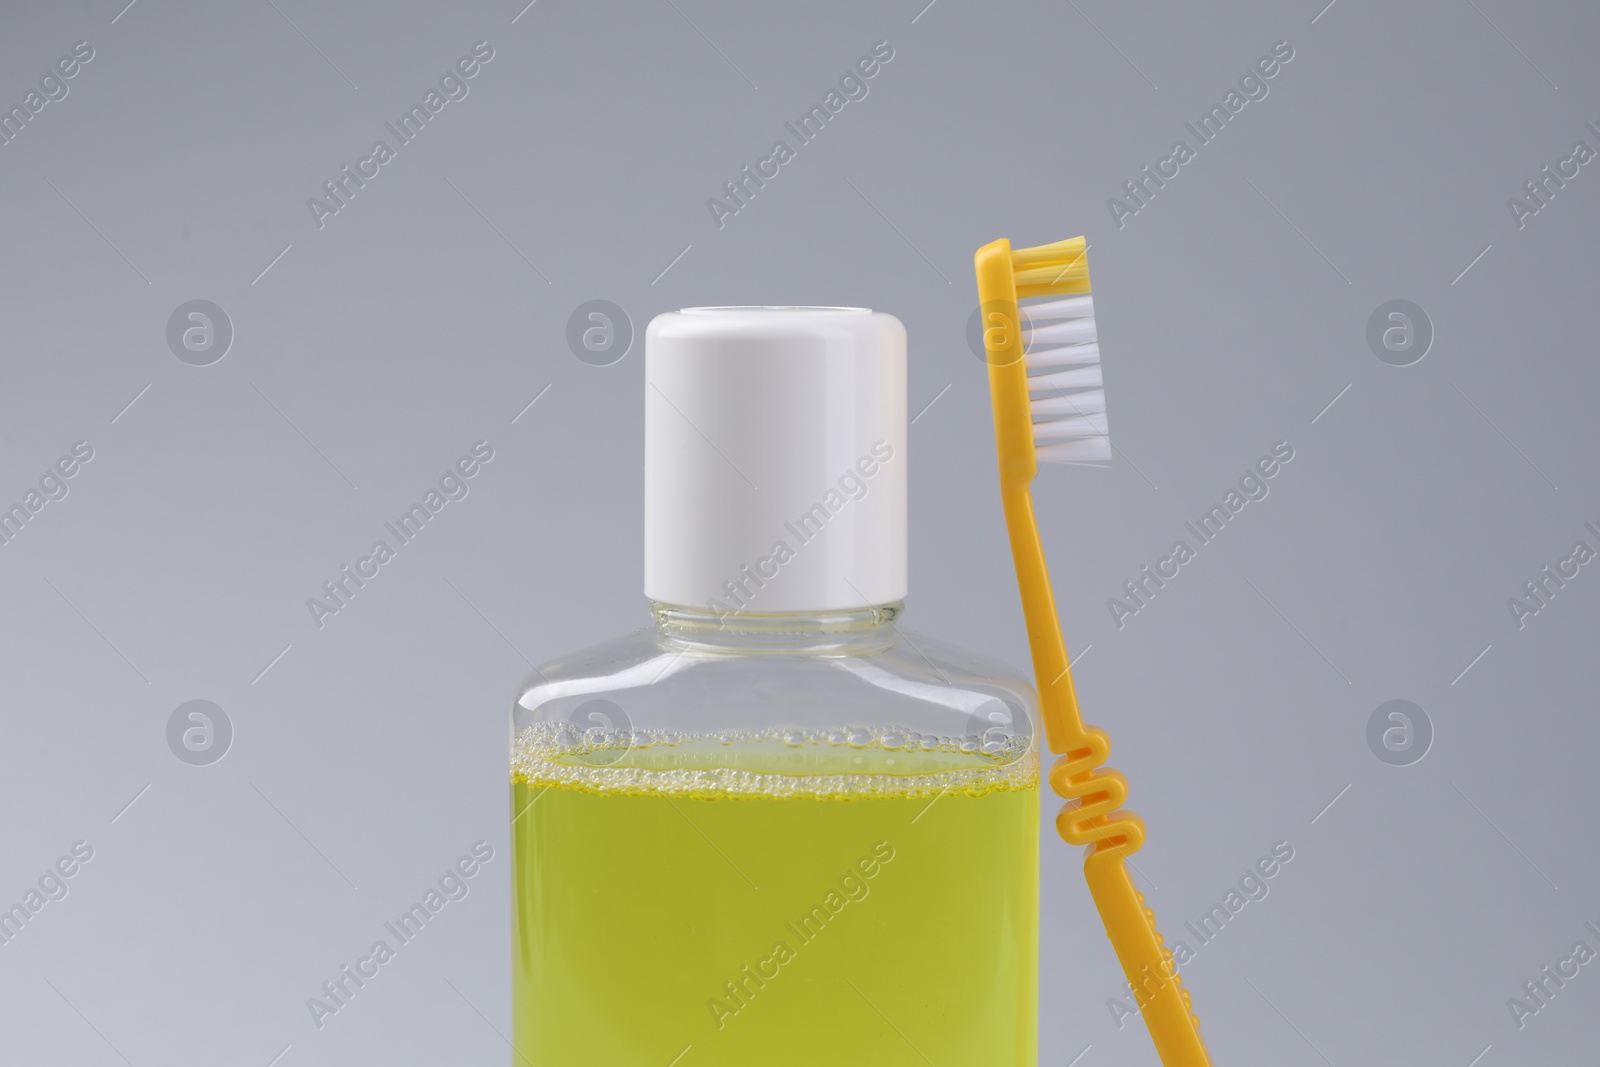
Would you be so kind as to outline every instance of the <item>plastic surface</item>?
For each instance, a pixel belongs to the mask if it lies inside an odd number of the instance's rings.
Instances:
[[[906,1040],[940,1064],[1037,1067],[1039,753],[1032,686],[1016,671],[895,626],[899,605],[810,616],[718,616],[657,604],[656,627],[544,665],[529,677],[512,713],[513,1041],[526,1067],[667,1062],[684,1047],[704,1067],[841,1063],[922,1063]]]
[[[1030,484],[1037,470],[1033,417],[1019,298],[1088,293],[1089,287],[1085,241],[1081,237],[1015,252],[1004,238],[983,247],[974,256],[988,365],[1002,495],[1048,743],[1059,756],[1048,775],[1053,789],[1067,800],[1056,819],[1057,832],[1069,843],[1087,846],[1084,876],[1163,1064],[1167,1067],[1209,1067],[1210,1061],[1175,964],[1124,863],[1143,844],[1145,827],[1137,815],[1117,809],[1126,796],[1126,781],[1119,771],[1101,767],[1111,752],[1107,733],[1082,722],[1032,504]]]
[[[1033,748],[1037,702],[1029,681],[1007,666],[896,625],[899,604],[809,617],[746,616],[724,619],[700,611],[655,604],[657,625],[551,662],[527,678],[512,713],[515,734],[543,721],[645,732],[667,730],[702,736],[787,726],[813,731],[834,728],[895,726],[910,734],[964,738],[976,746],[994,742],[1021,753]],[[796,748],[791,773],[807,774],[807,750]]]
[[[652,600],[709,609],[769,613],[846,610],[899,601],[906,595],[906,341],[904,327],[895,317],[858,308],[691,308],[657,316],[646,334],[645,592]]]

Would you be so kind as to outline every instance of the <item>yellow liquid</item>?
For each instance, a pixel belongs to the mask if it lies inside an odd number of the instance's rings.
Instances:
[[[809,744],[797,751],[778,738],[748,739],[731,747],[704,739],[573,757],[523,735],[513,764],[514,960],[514,1063],[527,1067],[870,1065],[877,1067],[1036,1067],[1038,775],[1036,754],[1013,754],[1005,765],[980,754]]]

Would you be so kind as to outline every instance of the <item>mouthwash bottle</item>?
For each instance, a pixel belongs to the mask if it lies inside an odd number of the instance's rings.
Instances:
[[[1036,1060],[1039,764],[1035,693],[1012,670],[899,626],[907,585],[905,329],[895,317],[858,308],[737,307],[689,309],[656,317],[646,333],[645,584],[653,626],[543,666],[527,680],[513,710],[514,1064],[529,1067],[872,1065],[876,1067],[1034,1067]]]

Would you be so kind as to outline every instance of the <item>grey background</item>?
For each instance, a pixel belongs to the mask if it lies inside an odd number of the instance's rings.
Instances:
[[[509,1009],[505,714],[514,684],[533,662],[640,625],[641,347],[601,368],[567,350],[566,317],[587,299],[615,300],[638,330],[662,309],[708,303],[859,303],[901,316],[912,338],[912,625],[1023,664],[1026,648],[996,500],[985,376],[965,343],[973,249],[1000,234],[1029,245],[1084,232],[1090,241],[1118,463],[1109,471],[1047,467],[1035,488],[1087,716],[1108,729],[1152,836],[1138,862],[1169,938],[1208,909],[1278,840],[1296,856],[1185,972],[1217,1064],[1549,1064],[1593,1059],[1600,980],[1591,964],[1519,1031],[1505,1002],[1600,922],[1594,703],[1600,572],[1589,566],[1519,631],[1505,602],[1600,520],[1593,326],[1597,165],[1589,165],[1519,230],[1505,202],[1600,122],[1593,5],[1476,0],[992,5],[960,0],[758,6],[704,1],[414,4],[93,2],[8,7],[0,20],[0,101],[10,106],[80,39],[96,56],[0,155],[0,497],[9,506],[80,439],[95,456],[1,554],[0,898],[9,905],[79,839],[95,856],[0,954],[0,1062],[15,1064],[506,1062]],[[1045,838],[1041,1063],[1154,1064],[1141,1024],[1112,1022],[1120,978],[1071,850]],[[319,1032],[304,1002],[479,838],[497,851],[470,891]],[[496,451],[470,489],[319,632],[304,604],[479,439]],[[1280,439],[1296,456],[1230,527],[1120,631],[1105,604]],[[1296,51],[1269,89],[1119,231],[1105,203],[1282,39]],[[896,55],[825,131],[719,231],[704,204],[881,39]],[[305,204],[480,39],[496,54],[455,101],[320,230]],[[1367,316],[1391,298],[1419,303],[1436,331],[1425,360],[1394,368],[1367,349]],[[217,302],[236,331],[226,358],[195,368],[167,349],[167,316],[194,298]],[[1423,707],[1435,733],[1425,760],[1395,768],[1367,748],[1367,718],[1392,698]],[[235,734],[225,759],[193,767],[167,749],[168,715],[196,698],[225,708]]]

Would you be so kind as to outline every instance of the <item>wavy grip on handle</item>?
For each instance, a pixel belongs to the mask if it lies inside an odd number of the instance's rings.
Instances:
[[[1057,758],[1050,771],[1051,788],[1068,800],[1057,815],[1056,830],[1068,843],[1089,846],[1085,858],[1085,877],[1138,1005],[1165,1065],[1209,1065],[1209,1060],[1199,1036],[1199,1022],[1172,957],[1126,866],[1126,858],[1142,846],[1145,834],[1143,820],[1132,812],[1117,810],[1127,793],[1126,778],[1117,770],[1098,767],[1109,755],[1110,741],[1104,732],[1090,726],[1084,733],[1086,744]]]

